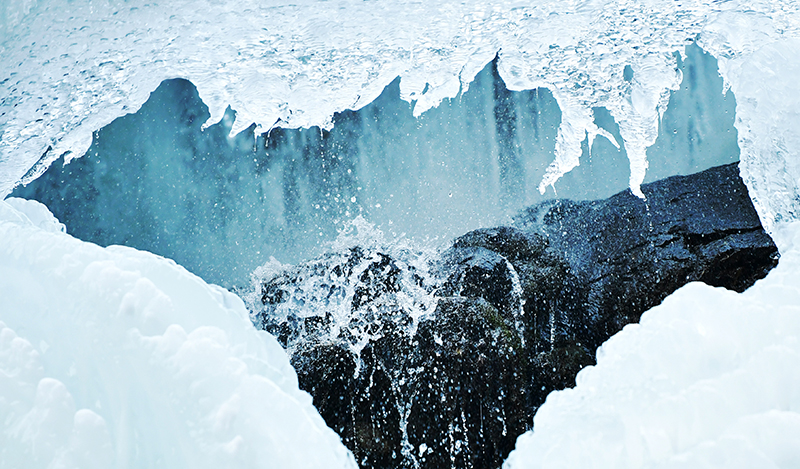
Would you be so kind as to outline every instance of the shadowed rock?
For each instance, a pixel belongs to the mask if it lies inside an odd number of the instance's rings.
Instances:
[[[524,210],[511,226],[476,230],[456,239],[451,247],[423,265],[409,251],[356,247],[298,266],[285,268],[266,277],[261,285],[260,302],[253,310],[254,323],[278,336],[291,355],[302,388],[310,392],[325,421],[340,434],[363,468],[498,468],[514,446],[517,436],[531,427],[533,414],[551,391],[574,385],[575,376],[583,367],[595,364],[595,350],[603,342],[682,285],[696,280],[742,292],[777,264],[777,248],[762,228],[734,163],[689,176],[679,176],[643,186],[645,201],[626,191],[605,200],[578,202],[557,199]]]

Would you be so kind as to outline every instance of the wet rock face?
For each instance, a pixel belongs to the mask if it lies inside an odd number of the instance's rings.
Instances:
[[[575,330],[566,335],[574,335],[592,351],[628,323],[637,322],[643,312],[660,303],[668,295],[686,283],[697,281],[742,292],[777,264],[777,248],[763,229],[738,173],[738,165],[732,164],[709,169],[696,175],[674,177],[643,186],[645,201],[626,191],[604,200],[580,202],[557,200],[529,208],[516,219],[515,226],[523,231],[534,230],[547,237],[552,252],[562,253],[580,288],[581,306],[573,313],[560,311],[566,321],[556,329]]]
[[[575,376],[584,366],[593,365],[596,347],[682,285],[696,280],[742,292],[777,264],[777,248],[762,228],[734,164],[690,176],[675,177],[643,186],[646,201],[624,192],[605,200],[581,202],[555,200],[526,209],[511,226],[477,230],[456,239],[451,248],[429,259],[398,249],[356,246],[299,266],[279,269],[264,278],[257,305],[251,305],[255,324],[275,334],[287,348],[303,389],[309,391],[326,422],[340,434],[363,468],[497,468],[513,448],[518,435],[531,428],[533,414],[551,391],[574,385]]]

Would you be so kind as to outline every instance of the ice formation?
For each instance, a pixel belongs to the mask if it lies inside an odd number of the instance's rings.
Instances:
[[[777,268],[742,294],[700,283],[689,284],[643,315],[640,324],[629,325],[598,349],[597,366],[584,368],[578,375],[576,388],[551,393],[534,418],[534,430],[521,436],[504,469],[548,468],[731,467],[789,468],[800,466],[800,336],[800,222],[782,226],[776,235],[783,254]]]
[[[604,107],[616,121],[629,160],[631,189],[637,194],[647,167],[646,148],[654,143],[670,92],[681,83],[674,56],[693,40],[718,60],[721,75],[735,95],[742,174],[766,229],[779,233],[800,213],[800,83],[800,5],[793,1],[632,1],[532,2],[513,0],[498,6],[476,1],[409,2],[311,1],[262,6],[257,2],[176,1],[165,3],[30,0],[0,4],[0,196],[6,197],[15,185],[38,177],[58,156],[79,157],[90,147],[92,133],[118,117],[137,110],[164,79],[180,77],[192,80],[210,111],[209,124],[220,120],[228,104],[237,112],[232,134],[256,122],[258,130],[330,125],[333,112],[364,107],[399,75],[401,98],[414,102],[414,116],[467,89],[477,73],[499,53],[498,71],[510,90],[548,88],[562,110],[553,161],[539,187],[541,191],[579,163],[581,142],[608,134],[595,123],[591,110]],[[41,207],[13,201],[0,203],[0,286],[3,302],[0,312],[0,411],[4,421],[0,454],[5,465],[82,466],[117,460],[140,466],[243,467],[274,462],[289,467],[353,464],[295,384],[293,374],[275,341],[250,329],[240,301],[161,258],[121,247],[101,248],[70,238]],[[711,464],[721,458],[797,466],[797,335],[798,238],[783,243],[783,263],[763,283],[741,296],[691,285],[602,348],[601,365],[582,374],[578,389],[555,395],[536,418],[537,433],[523,437],[508,467],[526,467],[540,457],[593,458],[587,465],[616,464]],[[702,351],[676,373],[637,374],[635,365],[669,368],[666,352]],[[572,442],[597,443],[608,453],[569,450]],[[651,356],[640,343],[649,339],[663,346]],[[621,386],[639,380],[641,396]],[[541,444],[554,451],[528,453]],[[588,406],[598,414],[579,413]]]
[[[796,86],[789,78],[796,63],[798,10],[793,2],[717,2],[653,0],[646,2],[506,2],[502,5],[468,2],[405,3],[399,2],[310,1],[264,7],[252,3],[172,2],[167,6],[148,3],[26,2],[7,5],[2,25],[0,61],[8,65],[1,78],[0,194],[7,195],[17,182],[34,178],[59,156],[80,157],[91,143],[91,133],[120,115],[137,110],[164,78],[184,77],[191,80],[210,109],[209,123],[218,121],[228,105],[237,111],[234,133],[255,122],[260,129],[328,124],[334,111],[364,107],[394,78],[401,75],[401,97],[414,101],[415,116],[467,88],[476,74],[500,51],[499,72],[510,89],[550,88],[562,111],[553,162],[540,186],[541,190],[579,163],[580,145],[587,136],[608,135],[595,125],[591,108],[604,106],[616,120],[630,161],[630,185],[635,194],[646,173],[646,148],[654,143],[670,91],[681,83],[673,55],[694,39],[721,61],[720,72],[743,103],[738,111],[743,171],[765,225],[796,214],[798,169],[789,156],[798,136],[780,115],[793,112]],[[779,110],[763,117],[760,105]],[[765,86],[748,86],[763,77]]]
[[[206,283],[168,259],[121,246],[103,248],[71,238],[41,203],[11,199],[0,203],[0,387],[0,467],[52,468],[165,467],[279,467],[356,468],[351,455],[313,407],[311,397],[298,389],[297,378],[285,354],[273,337],[253,329],[242,301],[232,293]]]
[[[536,189],[552,159],[561,112],[551,93],[544,89],[510,92],[498,74],[496,59],[479,72],[466,92],[414,118],[411,104],[400,99],[400,80],[393,81],[376,100],[361,109],[334,114],[332,129],[277,129],[255,136],[253,126],[230,138],[234,112],[228,112],[221,122],[200,130],[210,114],[191,83],[181,79],[164,81],[136,113],[122,117],[96,132],[86,155],[65,165],[59,160],[34,182],[17,188],[11,195],[43,202],[75,237],[101,245],[120,244],[167,256],[206,280],[227,287],[245,285],[249,274],[271,256],[284,263],[297,263],[314,257],[335,234],[335,229],[358,213],[390,236],[404,232],[409,240],[442,244],[473,229],[504,224],[519,210],[555,196],[576,200],[605,198],[628,187],[629,173],[626,153],[605,139],[582,143],[581,166],[568,173],[543,195]],[[673,92],[655,144],[649,148],[647,182],[678,174],[689,174],[740,159],[734,117],[735,102],[731,93],[723,94],[716,60],[692,44],[679,64],[683,77],[680,91]],[[620,131],[607,111],[595,110],[595,122],[621,141]]]

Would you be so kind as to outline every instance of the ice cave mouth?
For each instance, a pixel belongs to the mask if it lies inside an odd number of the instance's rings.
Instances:
[[[0,105],[0,421],[0,467],[247,467],[380,469],[705,466],[800,467],[800,220],[800,11],[792,2],[550,1],[463,2],[332,1],[282,2],[119,2],[31,0],[0,5]]]
[[[211,114],[192,83],[181,78],[162,82],[138,112],[118,118],[95,133],[87,154],[66,164],[53,164],[44,174],[12,195],[42,201],[75,237],[104,246],[119,244],[167,256],[205,280],[240,293],[257,328],[271,333],[286,350],[303,389],[312,395],[314,406],[363,467],[500,467],[550,392],[574,386],[578,371],[596,363],[595,351],[606,340],[685,283],[695,280],[742,291],[777,265],[777,248],[764,232],[734,163],[739,159],[733,93],[723,93],[716,60],[693,44],[678,61],[684,83],[672,93],[655,144],[648,150],[647,203],[628,192],[630,171],[626,151],[603,139],[583,140],[581,163],[543,195],[536,189],[553,157],[562,113],[550,90],[509,91],[498,73],[497,58],[479,72],[467,91],[416,117],[411,103],[401,100],[398,78],[365,108],[335,113],[331,130],[275,128],[258,136],[255,125],[231,136],[236,113],[229,108],[219,122],[203,129]],[[622,143],[619,127],[606,109],[595,108],[594,123]],[[594,254],[613,246],[650,246],[600,258]],[[616,219],[632,221],[621,228]]]
[[[56,163],[28,186],[17,188],[13,195],[43,201],[74,236],[103,246],[121,244],[167,256],[208,281],[231,288],[247,284],[250,273],[272,257],[291,264],[318,256],[346,222],[360,215],[390,237],[404,236],[418,243],[441,245],[469,230],[501,224],[521,209],[552,197],[582,200],[607,197],[627,187],[630,172],[624,146],[620,150],[604,139],[595,139],[591,150],[584,139],[581,165],[561,178],[543,197],[535,190],[552,159],[561,112],[549,90],[509,91],[498,74],[496,59],[480,71],[466,92],[414,118],[411,104],[399,98],[399,79],[390,84],[376,100],[359,110],[336,113],[331,131],[315,128],[294,130],[277,128],[256,137],[253,126],[234,136],[229,136],[235,113],[229,109],[221,121],[201,131],[209,113],[192,83],[181,79],[163,81],[138,112],[123,116],[95,133],[91,147],[84,156],[64,165]],[[715,59],[693,44],[686,49],[685,60],[677,59],[684,76],[680,90],[673,92],[655,144],[648,151],[649,168],[646,182],[737,161],[739,152],[734,124],[735,100],[730,90],[724,95]],[[608,112],[598,107],[594,121],[621,142],[618,127]]]

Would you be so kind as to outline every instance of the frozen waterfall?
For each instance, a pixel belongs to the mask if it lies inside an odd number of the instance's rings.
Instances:
[[[604,139],[581,143],[582,164],[563,177],[543,196],[537,189],[553,156],[561,112],[549,90],[508,91],[498,74],[495,60],[478,73],[467,91],[414,118],[411,105],[400,99],[397,79],[376,100],[357,111],[335,113],[333,129],[277,129],[255,136],[253,126],[230,138],[235,113],[229,109],[222,121],[200,130],[210,114],[190,82],[179,80],[163,82],[137,113],[119,118],[96,133],[86,155],[65,165],[58,161],[40,178],[14,192],[15,196],[36,199],[46,204],[75,237],[102,245],[123,244],[169,257],[205,279],[227,287],[246,285],[250,273],[272,256],[281,262],[299,262],[319,254],[347,222],[360,214],[387,234],[404,235],[420,244],[439,245],[467,231],[504,222],[522,208],[554,196],[576,199],[605,198],[627,187],[630,174],[625,150]],[[715,60],[692,44],[686,50],[686,59],[678,62],[684,78],[681,89],[672,92],[656,144],[648,150],[649,180],[690,173],[739,160],[734,123],[734,100],[730,92],[724,95]],[[597,126],[606,129],[614,140],[622,141],[617,124],[603,108],[594,110]]]
[[[330,129],[334,112],[365,107],[400,75],[400,98],[412,102],[415,117],[468,89],[477,74],[499,53],[498,73],[510,90],[549,89],[562,112],[554,149],[555,156],[538,188],[542,190],[578,164],[584,139],[610,135],[594,122],[592,108],[606,108],[617,124],[631,167],[629,182],[635,193],[646,174],[646,149],[656,141],[661,117],[667,108],[670,90],[678,89],[682,78],[674,56],[693,40],[720,61],[720,75],[742,103],[736,123],[748,185],[766,226],[795,213],[797,168],[781,152],[794,139],[785,119],[762,118],[757,103],[768,103],[777,115],[795,108],[782,76],[791,76],[792,58],[797,24],[793,3],[685,2],[579,2],[565,6],[560,2],[508,2],[501,6],[445,1],[429,5],[394,2],[379,5],[342,0],[261,7],[251,3],[173,2],[169,5],[74,2],[67,5],[30,2],[5,6],[2,34],[2,61],[10,65],[1,82],[0,193],[7,195],[17,183],[34,179],[62,154],[67,160],[83,155],[90,146],[92,133],[117,117],[139,109],[162,80],[182,76],[195,84],[210,113],[207,125],[220,121],[228,105],[238,112],[230,130],[234,135],[255,122],[257,133],[277,127],[293,128],[317,125]],[[759,164],[769,158],[770,148],[778,159],[770,165]],[[767,86],[746,86],[753,79],[770,82]],[[757,96],[762,89],[777,90]]]
[[[514,210],[553,194],[579,198],[607,195],[625,186],[640,195],[641,182],[741,158],[741,173],[765,228],[775,235],[785,261],[765,280],[741,295],[690,285],[600,348],[597,367],[584,370],[575,389],[553,394],[536,416],[536,429],[521,438],[506,467],[567,467],[588,462],[599,467],[663,466],[738,461],[783,468],[800,465],[797,385],[797,295],[800,193],[800,6],[797,2],[607,1],[475,2],[333,1],[262,2],[28,0],[0,4],[0,196],[0,337],[0,466],[63,467],[356,467],[352,457],[318,415],[274,338],[251,328],[242,301],[209,281],[234,287],[270,255],[291,261],[308,256],[345,221],[362,214],[390,234],[435,240],[502,220]],[[49,204],[60,222],[43,205],[7,197],[15,189],[35,194],[38,186],[50,188]],[[86,243],[123,243],[173,258],[203,279],[167,259],[127,247]],[[593,443],[574,450],[572,441]]]

